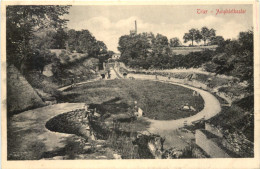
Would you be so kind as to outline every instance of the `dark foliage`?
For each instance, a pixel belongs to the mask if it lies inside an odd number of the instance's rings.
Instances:
[[[69,6],[21,6],[7,6],[6,11],[6,27],[7,33],[6,31],[7,49],[7,60],[8,64],[13,64],[17,67],[22,71],[28,69],[25,65],[32,59],[29,59],[36,56],[35,51],[36,50],[33,46],[32,40],[34,39],[36,32],[47,28],[50,29],[57,29],[63,27],[66,23],[67,20],[61,18],[61,16],[68,13]],[[36,55],[40,61],[44,55],[40,56]]]

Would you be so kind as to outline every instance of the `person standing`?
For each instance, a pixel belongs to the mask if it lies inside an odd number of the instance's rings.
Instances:
[[[71,83],[71,88],[73,88],[75,84],[73,83],[75,83],[74,78],[72,78]]]

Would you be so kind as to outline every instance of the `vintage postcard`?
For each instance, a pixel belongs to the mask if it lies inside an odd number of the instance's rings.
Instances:
[[[235,2],[188,2],[160,1],[140,2],[114,1],[95,2],[59,1],[32,2],[28,1],[4,1],[1,5],[1,88],[2,169],[21,168],[195,168],[260,168],[259,125],[260,120],[259,109],[259,3],[255,1]]]

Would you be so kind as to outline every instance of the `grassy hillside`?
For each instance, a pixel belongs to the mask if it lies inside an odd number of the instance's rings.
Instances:
[[[214,45],[210,46],[201,46],[185,47],[173,47],[171,48],[173,53],[177,55],[181,54],[182,55],[186,55],[192,52],[201,52],[205,50],[206,49],[212,50],[216,50],[217,46],[218,45]]]
[[[32,86],[36,91],[43,101],[49,104],[54,104],[61,94],[58,90],[58,88],[71,84],[73,78],[75,83],[95,78],[98,76],[98,72],[96,72],[96,68],[99,64],[99,60],[95,58],[88,58],[86,54],[74,53],[69,53],[71,52],[66,53],[65,50],[56,49],[50,51],[56,54],[52,61],[44,70],[52,73],[47,73],[43,72],[43,74],[38,71],[30,71],[25,74],[26,79]],[[51,76],[45,76],[49,74]]]
[[[96,77],[98,72],[96,72],[96,67],[99,66],[99,59],[90,57],[86,54],[79,53],[75,53],[67,52],[66,50],[62,49],[51,49],[53,50],[49,50],[57,55],[55,59],[53,59],[52,66],[53,77],[52,78],[54,83],[56,83],[59,87],[64,86],[71,84],[72,79],[74,79],[74,82],[79,82],[91,79]]]
[[[68,51],[67,51],[64,49],[50,49],[50,52],[56,54],[57,58],[60,59],[61,64],[65,64],[75,62],[75,61],[83,59],[88,57],[88,55],[87,54],[79,53],[72,53]]]

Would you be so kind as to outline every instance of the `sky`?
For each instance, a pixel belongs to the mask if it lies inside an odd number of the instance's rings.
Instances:
[[[155,5],[110,5],[102,6],[98,5],[84,6],[72,6],[69,11],[69,14],[64,17],[69,20],[67,27],[70,29],[80,30],[85,29],[89,30],[97,39],[102,41],[107,45],[108,49],[117,52],[118,42],[120,36],[129,34],[129,30],[134,30],[134,21],[137,20],[137,29],[138,33],[147,32],[152,32],[155,34],[159,33],[168,37],[168,39],[175,37],[178,37],[183,43],[183,35],[192,28],[202,29],[203,25],[216,30],[216,35],[221,35],[226,39],[228,38],[233,39],[238,37],[239,32],[250,30],[253,26],[252,5],[237,5],[233,4],[231,5]],[[245,10],[245,13],[241,14],[216,14],[217,9],[222,10],[228,9]],[[206,14],[201,11],[207,11]],[[189,43],[184,43],[184,45],[188,45]],[[199,8],[200,13],[197,12]]]

